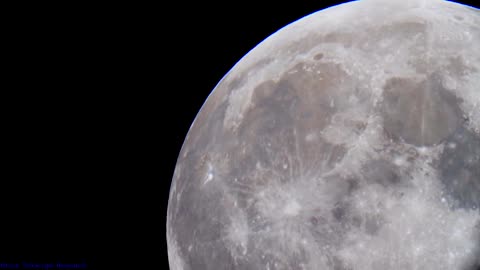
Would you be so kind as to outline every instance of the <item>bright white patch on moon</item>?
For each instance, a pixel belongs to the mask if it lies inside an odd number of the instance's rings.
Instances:
[[[248,53],[220,82],[205,103],[188,133],[174,173],[167,216],[167,237],[170,266],[172,270],[251,269],[414,270],[476,270],[480,264],[480,10],[441,0],[360,0],[315,13],[283,28]]]
[[[284,209],[284,214],[289,216],[293,216],[298,214],[301,207],[300,206],[295,200],[293,200],[288,202]]]
[[[209,164],[208,163],[208,168],[205,178],[204,184],[208,183],[209,181],[213,180],[214,176],[213,173],[213,169],[211,165]]]

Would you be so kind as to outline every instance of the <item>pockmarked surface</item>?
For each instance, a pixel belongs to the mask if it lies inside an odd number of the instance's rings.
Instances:
[[[214,89],[194,121],[179,155],[170,194],[167,221],[167,235],[170,267],[174,270],[273,269],[392,270],[475,270],[480,265],[480,11],[475,8],[440,0],[362,0],[337,6],[315,13],[285,27],[261,43],[236,64]]]

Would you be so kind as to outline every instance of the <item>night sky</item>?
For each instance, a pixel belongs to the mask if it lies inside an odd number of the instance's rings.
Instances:
[[[0,264],[39,264],[74,263],[87,265],[87,269],[114,269],[115,265],[138,267],[134,269],[168,269],[165,220],[170,185],[177,157],[189,128],[205,99],[225,74],[249,51],[280,28],[316,11],[341,2],[305,0],[284,2],[247,0],[236,3],[193,1],[160,2],[160,6],[119,4],[105,5],[70,4],[66,5],[25,5],[6,8],[4,42],[9,49],[4,50],[7,66],[2,94],[2,178],[0,186],[1,209]]]

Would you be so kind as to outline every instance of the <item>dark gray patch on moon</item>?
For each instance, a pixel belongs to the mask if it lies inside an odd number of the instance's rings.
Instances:
[[[324,55],[321,53],[319,53],[314,56],[314,60],[318,60],[317,61],[322,59]]]
[[[330,90],[339,83],[332,78],[345,77],[343,71],[337,66],[330,64],[309,65],[300,63],[284,74],[277,82],[271,81],[266,81],[257,85],[252,98],[252,108],[247,111],[238,131],[238,139],[247,143],[247,147],[252,149],[249,151],[265,151],[257,154],[265,161],[279,155],[285,155],[282,162],[272,163],[266,161],[263,165],[280,172],[285,165],[296,170],[318,170],[320,165],[316,163],[324,159],[318,157],[329,154],[324,165],[332,168],[347,152],[343,146],[330,144],[317,137],[313,144],[304,139],[310,135],[314,138],[329,123],[332,116],[339,109],[330,107],[331,100],[337,98]],[[300,159],[305,167],[300,169]],[[322,75],[317,74],[316,70],[322,70]],[[301,172],[297,171],[293,173],[298,176]],[[304,69],[312,69],[308,72]],[[321,95],[324,98],[316,98]]]
[[[418,146],[430,146],[438,144],[443,140],[454,132],[459,124],[462,115],[455,97],[443,88],[438,76],[433,76],[419,82],[409,78],[390,78],[384,86],[382,110],[385,131],[394,139]]]
[[[474,67],[466,63],[465,59],[459,56],[454,56],[456,57],[451,57],[448,64],[445,68],[445,69],[449,74],[454,76],[458,78],[459,77],[464,77],[468,75],[470,75],[477,71],[478,70]]]
[[[367,183],[372,184],[379,184],[385,188],[391,187],[397,185],[402,181],[400,173],[397,169],[395,165],[385,160],[381,159],[379,160],[373,160],[369,162],[364,166],[363,171],[363,176]]]
[[[341,223],[346,221],[348,212],[349,210],[349,204],[345,202],[340,202],[336,203],[332,211],[332,214],[336,221],[341,222]]]
[[[458,207],[473,209],[480,209],[480,137],[462,127],[445,141],[445,148],[439,162],[439,169],[441,173],[441,179],[448,194],[453,197]]]
[[[352,207],[351,202],[347,201],[341,201],[335,204],[335,205],[331,212],[333,216],[335,221],[339,223],[338,227],[343,229],[341,233],[353,227],[357,228],[363,231],[368,235],[372,236],[377,234],[380,229],[383,225],[384,218],[379,214],[368,214],[368,215],[357,213]]]

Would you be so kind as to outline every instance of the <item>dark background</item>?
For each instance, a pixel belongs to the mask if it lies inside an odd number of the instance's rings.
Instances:
[[[165,220],[170,185],[177,157],[189,128],[206,98],[225,74],[247,53],[263,40],[282,27],[318,10],[340,3],[339,1],[303,0],[285,2],[248,0],[236,3],[191,1],[159,2],[161,6],[120,4],[23,4],[1,7],[3,28],[3,85],[0,98],[1,139],[0,222],[0,263],[32,262],[37,263],[86,263],[89,269],[113,269],[117,267],[130,267],[134,269],[168,269]]]

